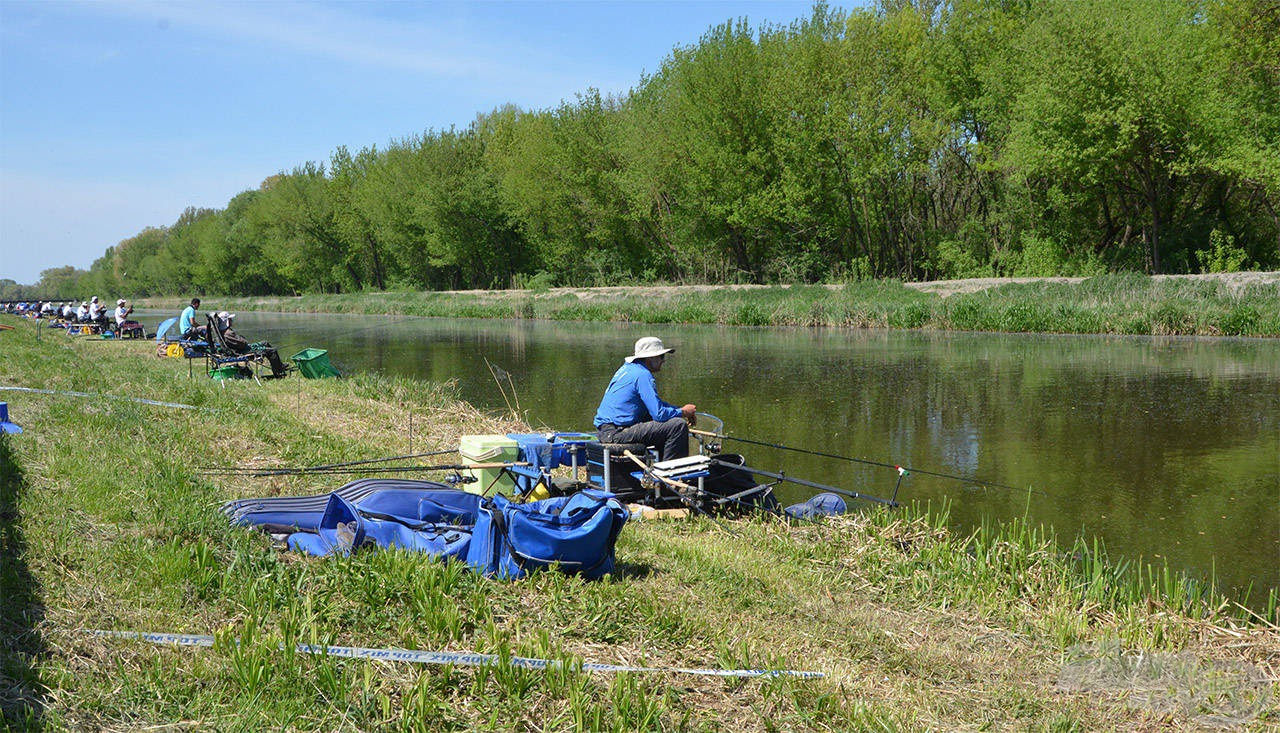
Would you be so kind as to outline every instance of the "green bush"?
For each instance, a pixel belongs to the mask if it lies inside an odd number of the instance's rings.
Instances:
[[[732,325],[740,325],[759,326],[770,325],[772,321],[770,311],[762,305],[758,303],[751,302],[740,305],[737,309],[731,321]]]
[[[1209,235],[1209,250],[1196,250],[1195,256],[1200,265],[1200,272],[1205,273],[1224,273],[1239,272],[1245,269],[1249,254],[1242,248],[1236,246],[1234,236],[1224,233],[1216,227]]]
[[[1029,232],[1023,232],[1021,238],[1022,251],[1020,260],[1014,270],[1014,275],[1024,277],[1046,277],[1064,274],[1064,264],[1067,258],[1067,254],[1064,248],[1052,238],[1039,236]]]
[[[1196,326],[1197,319],[1195,313],[1186,304],[1179,301],[1167,301],[1159,304],[1152,313],[1151,326],[1151,334],[1156,335],[1189,335],[1197,333]]]
[[[994,274],[989,265],[982,262],[971,252],[966,249],[964,242],[948,239],[938,243],[937,262],[941,277],[951,279],[990,277]]]
[[[1006,306],[1000,320],[1000,330],[1015,332],[1041,332],[1051,330],[1049,320],[1046,313],[1036,304],[1032,302],[1017,302]]]
[[[512,275],[512,289],[522,289],[537,292],[548,292],[555,284],[555,276],[545,270],[540,270],[536,273],[531,275],[526,275],[519,273]]]

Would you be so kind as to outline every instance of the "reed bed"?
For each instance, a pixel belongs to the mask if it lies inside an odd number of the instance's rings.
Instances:
[[[215,507],[234,497],[322,492],[344,480],[326,476],[224,476],[200,472],[218,466],[306,466],[408,453],[404,422],[411,411],[423,422],[413,450],[456,448],[457,435],[528,428],[517,414],[485,414],[457,401],[450,385],[360,375],[336,381],[222,382],[188,377],[186,365],[130,343],[93,344],[66,338],[35,340],[24,330],[0,334],[0,384],[162,400],[199,409],[164,408],[115,399],[0,392],[26,433],[0,438],[0,703],[12,729],[140,729],[159,726],[223,729],[428,730],[1002,730],[1197,729],[1221,720],[1249,730],[1280,724],[1275,706],[1280,648],[1274,605],[1254,615],[1159,568],[1116,565],[1091,543],[1061,543],[1048,531],[1019,522],[993,524],[964,535],[951,532],[945,507],[914,506],[891,512],[871,509],[818,524],[787,524],[768,518],[732,520],[728,531],[707,520],[627,524],[618,544],[618,572],[600,583],[547,572],[516,582],[487,581],[456,565],[404,552],[362,552],[347,558],[313,559],[279,552],[261,535],[227,526]],[[562,660],[560,669],[428,667],[300,654],[296,642],[461,651]],[[824,678],[731,680],[663,673],[589,674],[578,667],[584,661],[664,667],[778,668],[823,671]],[[85,629],[213,633],[211,649],[173,648],[87,635]],[[1191,660],[1138,691],[1133,677],[1091,672],[1137,659]]]
[[[637,287],[451,292],[370,292],[336,295],[314,294],[291,297],[217,298],[223,308],[285,312],[583,321],[664,323],[1053,333],[1280,337],[1280,274],[1243,272],[1237,280],[1222,276],[1149,277],[1135,274],[1108,275],[1086,279],[1046,279],[1032,282],[988,280],[956,290],[943,283],[934,288],[888,281],[850,283],[841,285]],[[181,302],[173,298],[144,301],[151,307],[180,308]]]

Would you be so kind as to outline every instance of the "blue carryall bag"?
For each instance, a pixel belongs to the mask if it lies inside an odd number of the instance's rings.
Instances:
[[[327,506],[316,527],[291,534],[287,541],[289,549],[314,555],[349,554],[367,545],[385,548],[398,548],[430,554],[442,558],[466,558],[480,497],[457,489],[427,490],[389,489],[373,493],[358,504],[336,492],[329,495]],[[310,517],[305,513],[298,516]]]
[[[499,494],[480,505],[466,560],[477,573],[505,578],[521,578],[533,570],[557,564],[561,571],[595,579],[613,571],[615,540],[629,516],[627,511],[609,492],[587,489],[568,497],[557,497],[524,504],[514,504]]]

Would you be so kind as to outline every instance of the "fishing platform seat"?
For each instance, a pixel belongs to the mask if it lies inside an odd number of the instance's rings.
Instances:
[[[608,491],[627,498],[637,492],[642,493],[646,492],[639,478],[633,475],[639,468],[634,461],[626,456],[628,452],[643,461],[656,457],[656,452],[643,443],[607,443],[594,442],[585,444],[588,481]]]
[[[141,339],[145,337],[145,329],[141,323],[134,321],[126,321],[117,325],[117,330],[119,338],[124,339]]]
[[[279,378],[287,375],[288,367],[280,361],[275,349],[268,344],[255,343],[247,344],[247,350],[233,348],[214,315],[207,315],[206,320],[211,347],[206,351],[206,371],[215,378],[220,374],[231,376],[233,371],[245,378],[258,378],[261,371],[270,370],[270,374],[262,378]],[[225,369],[232,366],[236,369]]]

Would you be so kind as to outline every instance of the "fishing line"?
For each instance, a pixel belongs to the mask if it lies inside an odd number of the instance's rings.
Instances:
[[[709,433],[711,437],[784,450],[805,454],[879,467],[904,470],[910,473],[948,479],[980,486],[1034,494],[1054,498],[1060,498],[1053,494],[1024,487],[1020,487],[974,478],[966,477],[866,459],[792,447],[781,444],[744,438],[721,433]],[[706,435],[706,431],[691,431]]]
[[[364,332],[395,324],[404,319],[413,318],[412,316],[394,316],[387,320],[368,325],[363,325],[324,334],[324,338],[334,338],[349,337]],[[304,342],[304,338],[285,342],[285,346],[276,348],[283,351],[290,351],[299,347]],[[297,313],[285,313],[282,315],[308,315]],[[388,318],[384,314],[377,317]]]
[[[467,652],[424,651],[389,648],[369,648],[298,643],[294,648],[301,653],[339,657],[425,664],[482,667],[508,666],[529,669],[548,670],[573,669],[574,665],[562,661],[514,656],[506,658],[498,655]],[[824,678],[826,673],[815,671],[748,669],[673,668],[651,667],[636,667],[585,662],[580,666],[583,672],[610,673],[672,673],[701,676],[747,678],[792,677],[803,679]],[[136,640],[155,644],[207,648],[215,646],[215,637],[211,635],[177,634],[124,631],[83,630],[87,635]],[[240,640],[231,640],[236,645]]]

